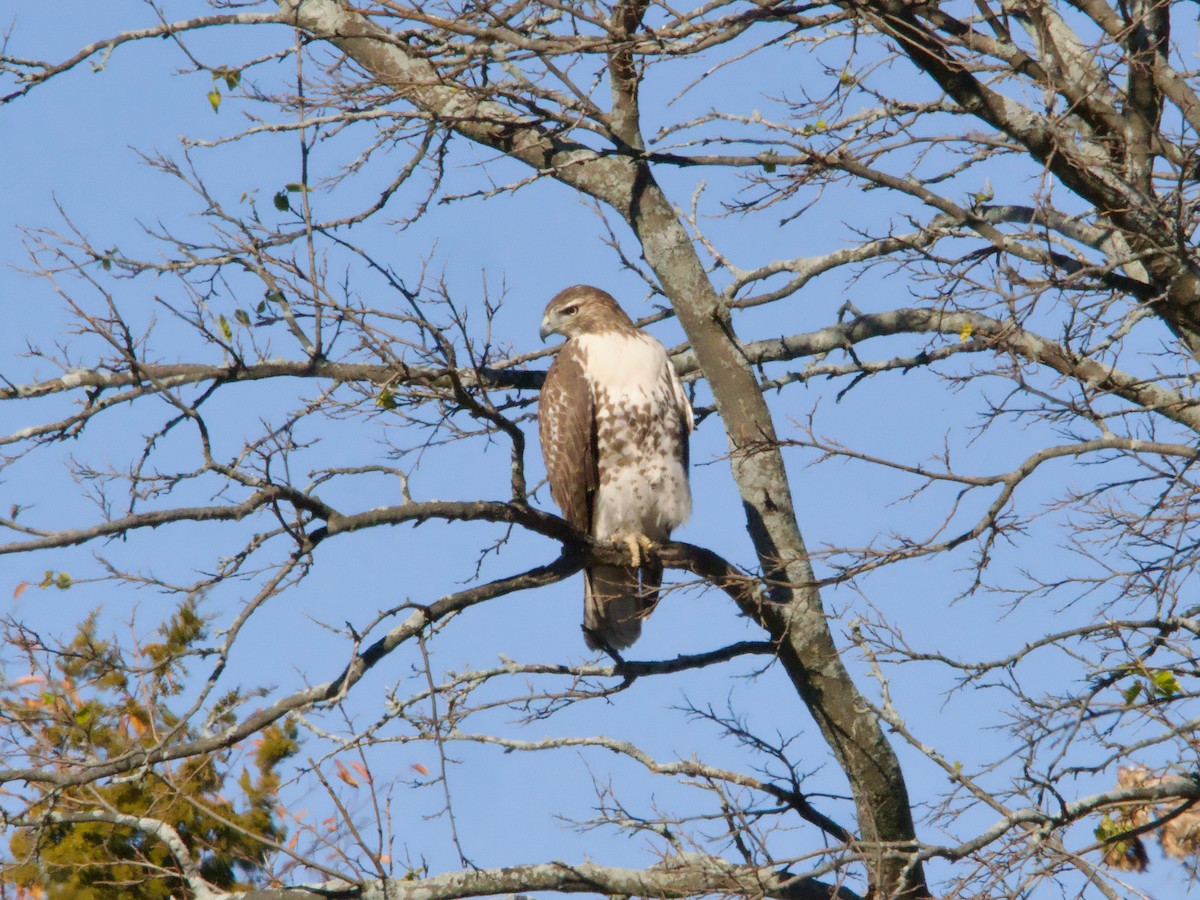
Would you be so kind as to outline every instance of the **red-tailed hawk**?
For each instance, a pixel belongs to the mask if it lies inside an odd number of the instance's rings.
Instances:
[[[690,515],[691,501],[688,479],[688,436],[693,426],[692,410],[663,345],[638,328],[610,295],[594,287],[579,285],[562,290],[547,306],[541,324],[542,340],[555,333],[567,338],[545,378],[539,405],[539,434],[552,496],[568,522],[598,540],[627,542],[637,566],[591,566],[585,570],[584,636],[590,648],[618,649],[630,646],[640,635],[642,620],[655,604],[662,575],[662,564],[643,558],[640,551],[649,541],[662,542]]]

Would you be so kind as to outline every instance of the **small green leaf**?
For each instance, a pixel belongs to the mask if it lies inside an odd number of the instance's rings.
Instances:
[[[286,191],[280,191],[274,195],[273,201],[276,209],[282,212],[288,211],[290,207]]]
[[[229,71],[224,74],[224,80],[228,89],[233,90],[237,88],[240,85],[241,71]]]
[[[264,303],[281,303],[283,300],[283,293],[278,290],[270,290],[265,296]]]
[[[112,266],[111,258],[105,257],[100,260],[102,268],[106,271],[110,271]]]
[[[86,726],[92,718],[93,713],[90,707],[86,707],[74,713],[73,718],[76,724],[82,726]]]
[[[394,395],[389,389],[384,388],[377,397],[376,401],[376,405],[384,409],[391,410],[395,409],[397,405]]]
[[[219,326],[222,334],[226,340],[232,340],[232,329],[228,321],[224,315],[219,315],[218,320]]]
[[[1094,834],[1097,840],[1103,842],[1124,831],[1109,815],[1105,815],[1094,830]]]
[[[1140,683],[1135,682],[1121,692],[1122,699],[1126,705],[1132,705],[1138,696],[1141,690]]]
[[[772,150],[767,150],[760,155],[762,160],[763,170],[768,174],[772,174],[776,171],[777,167],[775,160],[777,153]]]
[[[285,185],[285,190],[289,192],[295,192],[302,193],[307,192],[311,189],[309,187],[301,183],[292,182]]]
[[[233,315],[238,323],[244,326],[250,326],[251,322],[249,315],[245,310],[238,308]]]
[[[1182,688],[1173,672],[1165,669],[1156,672],[1151,675],[1151,679],[1156,693],[1163,697],[1171,697],[1181,692]]]
[[[56,573],[48,569],[44,575],[39,587],[44,589],[52,586],[62,590],[66,590],[72,586],[73,580],[69,574],[65,572]]]
[[[206,94],[214,112],[218,112],[221,102],[222,97],[218,89],[215,87]]]

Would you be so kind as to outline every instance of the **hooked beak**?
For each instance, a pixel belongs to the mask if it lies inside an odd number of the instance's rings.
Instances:
[[[545,342],[551,334],[556,333],[556,329],[551,325],[548,318],[544,318],[541,323],[539,334],[542,341]]]

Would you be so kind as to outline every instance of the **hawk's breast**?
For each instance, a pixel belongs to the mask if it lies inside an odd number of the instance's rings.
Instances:
[[[592,535],[603,539],[619,532],[639,532],[659,542],[690,515],[691,506],[683,446],[690,423],[684,421],[686,403],[664,347],[647,334],[607,333],[578,337],[595,409],[598,480]]]

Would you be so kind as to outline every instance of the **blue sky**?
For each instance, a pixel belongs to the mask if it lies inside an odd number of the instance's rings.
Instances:
[[[194,195],[145,164],[140,154],[180,154],[180,136],[209,141],[233,132],[266,109],[230,95],[215,114],[206,97],[213,80],[203,73],[177,74],[188,63],[171,41],[119,48],[97,73],[87,64],[1,109],[0,297],[6,326],[0,330],[0,375],[17,382],[57,375],[50,364],[20,356],[27,342],[50,348],[71,323],[48,281],[26,275],[20,228],[65,229],[56,204],[95,245],[146,257],[160,252],[143,227],[201,236],[208,226]],[[382,216],[351,234],[412,285],[421,269],[446,281],[459,301],[478,310],[483,295],[508,297],[495,323],[497,339],[524,353],[536,349],[540,309],[557,290],[571,283],[594,283],[616,294],[635,316],[653,311],[637,278],[621,270],[595,213],[562,187],[543,182],[513,193],[434,206],[424,221],[402,230]],[[226,676],[228,683],[269,684],[277,695],[336,675],[351,649],[331,630],[407,600],[427,602],[469,581],[476,553],[500,534],[495,527],[430,527],[381,530],[323,544],[312,577],[256,615]],[[643,839],[578,837],[551,814],[586,817],[594,803],[592,779],[615,782],[637,811],[695,807],[694,794],[603,753],[510,754],[464,745],[450,774],[467,857],[479,865],[588,857],[612,864],[646,865],[652,858]],[[817,732],[777,668],[756,677],[753,660],[734,667],[644,683],[607,706],[592,702],[545,722],[518,726],[510,712],[483,717],[490,726],[525,738],[599,732],[633,740],[664,761],[698,754],[714,766],[747,767],[745,753],[671,707],[730,703],[766,733],[800,734],[798,756],[821,790],[843,791]],[[940,451],[946,431],[956,452],[987,470],[1003,471],[1046,440],[1045,430],[1010,428],[1002,441],[971,443],[968,430],[985,408],[980,390],[952,391],[927,371],[866,382],[838,401],[839,385],[817,382],[781,393],[775,407],[785,436],[815,407],[819,430],[851,445],[921,461]],[[1000,597],[985,593],[955,602],[966,583],[967,547],[952,555],[905,564],[825,595],[843,641],[850,621],[880,612],[928,647],[986,656],[1010,651],[1035,635],[1092,619],[1092,608],[1027,604],[1006,615]],[[260,524],[140,533],[127,542],[27,557],[0,556],[0,595],[49,569],[69,571],[82,584],[68,592],[28,592],[12,605],[13,613],[60,635],[96,604],[114,629],[132,618],[143,635],[158,624],[165,598],[99,580],[94,550],[122,565],[182,580],[234,548]],[[488,666],[502,656],[529,662],[578,661],[586,652],[578,631],[581,586],[578,577],[548,589],[502,599],[452,622],[431,649],[438,670]],[[789,457],[800,523],[812,547],[855,545],[890,527],[938,520],[941,505],[901,502],[912,484],[857,463],[808,467],[812,453]],[[69,456],[121,466],[168,412],[149,404],[93,424],[79,443],[52,447],[11,467],[0,487],[0,506],[37,501],[30,517],[62,526],[94,521],[96,512],[62,465]],[[776,218],[704,220],[736,263],[750,267],[781,255],[812,255],[843,245],[856,218],[900,216],[892,198],[848,189],[835,205],[820,205],[786,228]],[[917,665],[890,670],[893,690],[910,726],[966,765],[988,758],[1002,734],[984,729],[1002,719],[986,691],[950,695],[946,673]],[[300,176],[295,139],[261,135],[233,145],[192,151],[197,165],[224,205],[271,216],[271,195]],[[693,446],[695,515],[677,536],[712,548],[745,566],[753,560],[714,416],[699,429]],[[57,58],[96,37],[149,21],[147,7],[137,3],[78,4],[16,3],[11,43],[23,55]],[[635,657],[661,658],[759,636],[720,595],[693,590],[669,597],[648,625]],[[905,304],[910,285],[879,272],[850,285],[839,275],[816,280],[786,308],[754,311],[738,321],[750,337],[768,337],[828,324],[847,296],[864,310]],[[412,477],[417,498],[504,498],[508,448],[473,445],[428,451]],[[278,421],[318,388],[317,384],[237,385],[207,410],[228,453],[265,421]],[[297,462],[363,466],[388,458],[387,439],[412,442],[410,433],[381,416],[313,424],[318,443]],[[427,858],[436,872],[458,867],[436,791],[398,789],[396,857]],[[153,346],[160,359],[215,357],[171,323],[153,298],[184,299],[171,278],[123,280],[97,275],[132,320],[160,322]],[[715,103],[744,114],[770,103],[748,86],[771,75],[747,63],[668,108],[675,81],[646,85],[664,118],[687,119]],[[233,64],[291,39],[286,29],[198,33],[188,44],[208,65]],[[1059,549],[1064,521],[1051,518],[1017,547],[997,549],[998,564],[1062,572],[1077,564]],[[516,168],[460,141],[448,157],[447,192],[513,179]],[[374,720],[391,685],[420,683],[412,652],[391,659],[361,685],[348,709],[361,723]],[[318,214],[351,208],[374,194],[404,153],[397,149],[356,178],[313,194]],[[332,277],[369,305],[399,307],[382,280],[326,246]],[[555,556],[551,542],[521,535],[481,566],[484,577],[499,577]],[[400,501],[396,483],[379,478],[323,492],[348,511]],[[371,752],[380,774],[411,779],[414,763],[435,768],[430,748],[398,742]],[[900,745],[914,796],[930,801],[946,778],[915,752]],[[357,153],[355,133],[318,145],[312,161],[318,179]],[[253,589],[239,582],[214,591],[206,602],[219,628]],[[21,429],[63,401],[0,407],[0,431]],[[1083,677],[1061,655],[1029,663],[1029,680]],[[231,283],[221,315],[256,304],[262,289],[249,281]],[[677,204],[688,205],[699,176],[686,169],[663,176]],[[1180,890],[1179,871],[1157,859],[1153,876],[1136,883],[1153,891]],[[183,466],[194,450],[187,435],[172,435],[160,457]],[[324,803],[310,786],[292,786],[293,807]],[[682,339],[673,321],[653,329],[668,346]],[[780,50],[781,57],[801,72],[816,59]],[[289,63],[257,70],[254,77],[286,79]],[[705,172],[717,197],[730,191],[724,174]],[[847,661],[872,697],[863,662],[850,653]],[[1060,475],[1030,485],[1035,503]],[[168,3],[167,16],[188,15],[194,3]],[[532,441],[527,461],[534,478],[542,470]],[[802,827],[775,840],[812,842]],[[211,500],[210,485],[199,484],[193,496]],[[994,816],[975,812],[969,821],[986,825]],[[277,334],[278,352],[296,356]]]

